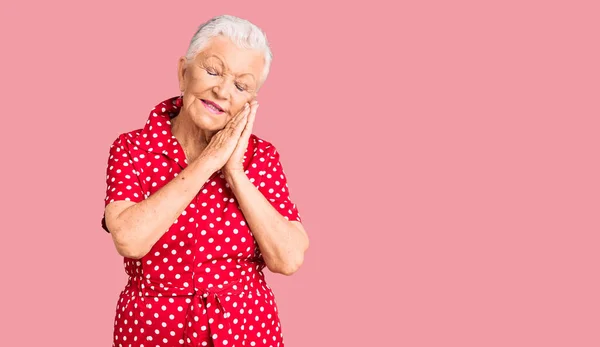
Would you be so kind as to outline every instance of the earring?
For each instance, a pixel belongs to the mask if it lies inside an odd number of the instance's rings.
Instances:
[[[177,108],[181,108],[183,104],[183,92],[181,92],[179,97],[172,101]]]

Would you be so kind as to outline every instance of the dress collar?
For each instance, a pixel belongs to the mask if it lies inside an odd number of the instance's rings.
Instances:
[[[135,144],[141,149],[145,150],[150,153],[163,154],[176,162],[184,169],[188,164],[184,151],[178,141],[172,133],[171,128],[171,119],[177,116],[182,105],[182,99],[179,97],[171,97],[156,105],[151,111],[145,126],[134,140]]]

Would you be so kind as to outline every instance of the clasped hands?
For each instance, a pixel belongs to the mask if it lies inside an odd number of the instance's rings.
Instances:
[[[215,170],[213,171],[221,170],[230,184],[231,180],[235,175],[244,173],[243,163],[245,151],[246,151],[259,104],[256,100],[248,103],[229,121],[225,127],[214,135],[205,149],[202,156],[205,156]]]

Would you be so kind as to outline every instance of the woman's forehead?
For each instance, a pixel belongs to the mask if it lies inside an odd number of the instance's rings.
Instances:
[[[197,61],[213,61],[220,62],[228,68],[232,73],[240,75],[247,74],[252,74],[257,79],[264,66],[264,57],[263,53],[257,50],[241,48],[235,45],[230,39],[220,36],[211,39],[203,50],[199,52],[196,58]]]

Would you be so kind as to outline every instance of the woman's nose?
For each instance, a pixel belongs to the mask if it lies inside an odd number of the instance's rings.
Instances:
[[[227,99],[228,96],[230,92],[230,86],[228,82],[229,81],[223,80],[222,82],[218,84],[213,87],[213,91],[219,98],[223,99]]]

